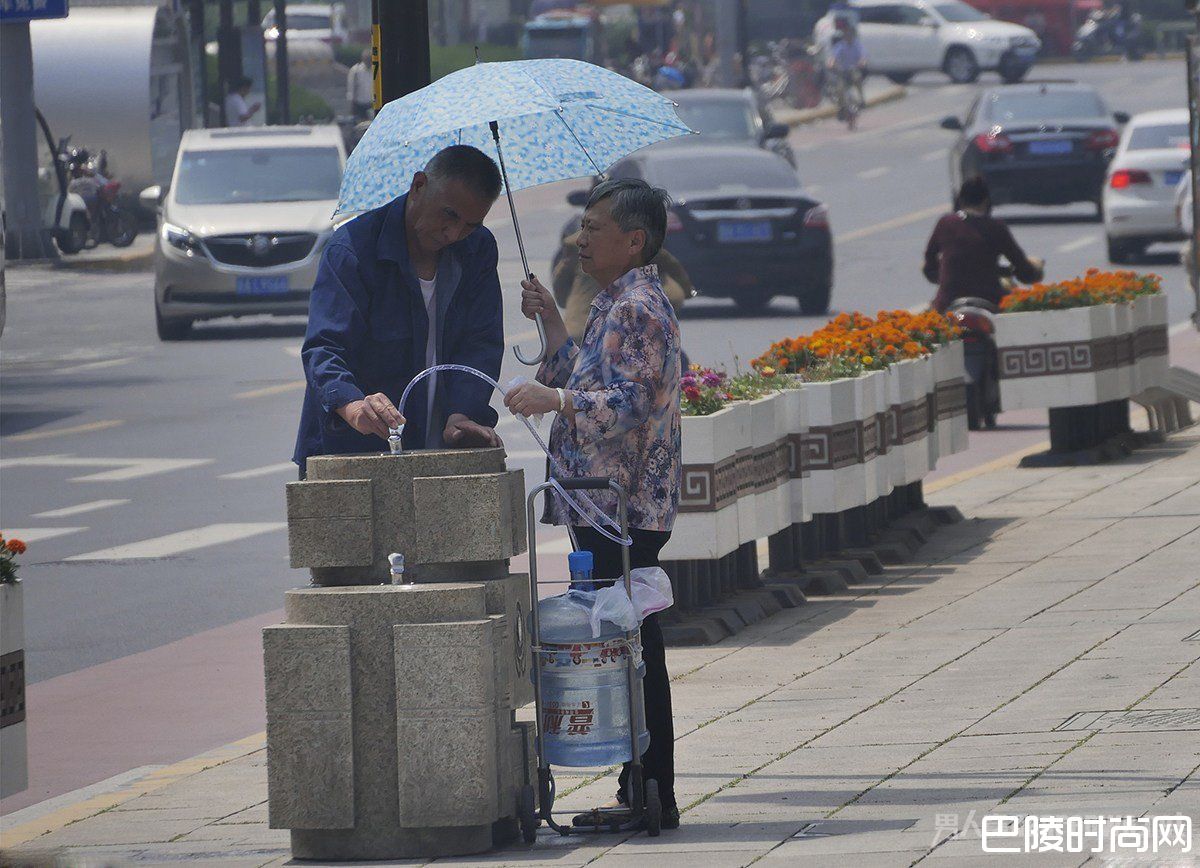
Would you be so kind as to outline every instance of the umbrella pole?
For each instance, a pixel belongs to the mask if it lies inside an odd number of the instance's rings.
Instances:
[[[524,273],[527,279],[532,280],[534,275],[530,272],[514,201],[508,179],[498,128],[498,123],[494,121],[489,124],[497,150],[500,168],[509,206]],[[536,356],[528,359],[523,355],[520,346],[514,346],[514,354],[521,363],[531,366],[540,364],[546,354],[546,338],[543,320],[541,314],[536,314],[536,321],[537,331],[540,344],[540,348]]]

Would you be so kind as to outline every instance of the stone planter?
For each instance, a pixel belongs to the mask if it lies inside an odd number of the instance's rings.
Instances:
[[[738,501],[739,540],[744,544],[778,532],[791,523],[788,475],[787,439],[785,406],[779,395],[774,394],[747,403],[750,410],[750,455],[743,457],[741,491]]]
[[[10,584],[0,584],[0,799],[27,789],[27,760],[26,749],[23,585],[18,582]]]
[[[1113,369],[1114,387],[1119,397],[1131,396],[1139,391],[1136,384],[1136,359],[1134,353],[1134,336],[1137,329],[1134,308],[1132,303],[1108,305],[1113,319],[1113,330],[1117,359]]]
[[[801,388],[789,389],[779,394],[781,427],[787,437],[788,481],[786,487],[789,506],[790,523],[804,523],[812,518],[804,495],[808,474],[804,459],[803,438],[808,429],[808,386]]]
[[[808,475],[804,489],[805,511],[813,515],[837,513],[863,503],[864,472],[861,461],[861,450],[863,390],[860,378],[808,383],[804,387],[808,416],[808,430],[803,436],[804,467]]]
[[[1002,405],[1006,410],[1036,408],[1057,408],[1092,405],[1130,397],[1132,385],[1131,375],[1118,369],[1131,366],[1133,341],[1129,332],[1117,333],[1118,326],[1130,327],[1132,316],[1127,305],[1118,313],[1111,304],[1061,310],[1003,313],[996,317],[996,338],[999,360]]]
[[[929,472],[928,421],[929,388],[932,382],[932,365],[928,358],[901,361],[887,368],[889,384],[889,408],[893,418],[892,438],[888,456],[894,486],[906,485],[919,481]]]
[[[886,370],[875,372],[871,379],[875,392],[875,429],[874,427],[876,457],[872,463],[874,468],[876,497],[885,497],[893,491],[892,472],[891,465],[892,457],[890,453],[893,427],[893,418],[890,412],[889,387],[889,380]]]
[[[879,432],[877,414],[881,406],[879,399],[879,380],[887,380],[883,371],[872,371],[854,380],[856,392],[855,420],[858,424],[858,467],[862,481],[847,508],[863,506],[872,502],[878,497],[878,467],[887,461],[880,458],[879,443]]]
[[[1163,293],[1139,296],[1133,302],[1135,329],[1133,343],[1135,375],[1135,391],[1140,392],[1146,389],[1164,385],[1169,365],[1169,344],[1167,324],[1167,299]]]
[[[930,441],[936,441],[936,458],[965,451],[968,446],[968,422],[966,404],[966,386],[963,343],[960,339],[937,347],[931,358],[935,385],[933,405],[936,418],[934,435]]]
[[[750,402],[737,402],[709,416],[685,417],[681,420],[683,478],[679,509],[671,539],[662,552],[663,560],[699,560],[720,558],[736,549],[741,541],[738,500],[751,450],[745,447],[750,442],[752,413]]]

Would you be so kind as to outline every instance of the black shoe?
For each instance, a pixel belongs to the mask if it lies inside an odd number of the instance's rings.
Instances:
[[[680,813],[677,806],[673,806],[669,808],[664,808],[661,821],[661,828],[667,830],[674,830],[679,828],[680,824]]]

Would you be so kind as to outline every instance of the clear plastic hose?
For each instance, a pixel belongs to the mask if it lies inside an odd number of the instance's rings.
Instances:
[[[565,491],[552,473],[548,479],[557,494],[596,531],[619,545],[632,546],[632,541],[629,536],[621,537],[619,523],[603,512],[585,492],[577,492],[578,497],[591,509],[592,515],[570,494]],[[402,415],[411,391],[418,382],[436,372],[459,372],[473,375],[487,382],[503,396],[507,395],[507,390],[485,373],[468,366],[453,364],[439,364],[422,371],[411,380],[401,396],[398,408]],[[529,431],[538,445],[547,455],[552,470],[565,475],[565,470],[556,459],[532,423],[526,417],[518,417]],[[389,443],[393,453],[397,452],[399,433],[402,429],[391,429]],[[601,525],[606,525],[616,530],[616,535]]]

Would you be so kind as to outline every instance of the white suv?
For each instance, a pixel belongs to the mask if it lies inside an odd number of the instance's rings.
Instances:
[[[865,50],[867,67],[871,72],[883,74],[897,83],[904,84],[918,72],[942,70],[956,83],[970,83],[977,79],[981,71],[994,69],[1007,84],[1020,81],[1032,65],[1041,47],[1041,42],[1033,31],[1026,27],[993,19],[960,0],[854,0],[850,12],[829,12],[817,22],[813,32],[817,42],[828,48],[835,31],[835,15],[857,21],[858,32]]]

